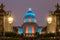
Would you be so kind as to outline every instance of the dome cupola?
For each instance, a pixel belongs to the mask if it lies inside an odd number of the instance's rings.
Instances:
[[[25,18],[35,18],[36,17],[34,12],[33,12],[31,8],[29,8],[24,17]]]
[[[36,23],[36,16],[34,12],[33,12],[31,8],[29,8],[24,17],[24,23]]]

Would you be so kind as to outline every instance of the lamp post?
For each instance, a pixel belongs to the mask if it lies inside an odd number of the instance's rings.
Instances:
[[[5,40],[5,29],[4,31],[5,23],[5,16],[4,14],[3,18],[2,22],[3,20],[3,25],[2,30],[3,28],[2,33],[3,39],[1,40]]]

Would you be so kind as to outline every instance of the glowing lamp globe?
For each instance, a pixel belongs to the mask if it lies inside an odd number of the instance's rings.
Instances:
[[[52,17],[48,17],[47,20],[47,21],[50,25],[52,22]]]
[[[8,17],[8,21],[11,25],[13,22],[13,17]]]

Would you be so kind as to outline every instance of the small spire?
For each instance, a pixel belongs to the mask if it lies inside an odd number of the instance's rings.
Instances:
[[[51,15],[53,12],[54,11],[49,11],[49,15]]]
[[[57,2],[56,8],[59,9],[60,7],[58,3]]]
[[[0,6],[1,10],[2,9],[6,6],[3,5],[3,2]]]

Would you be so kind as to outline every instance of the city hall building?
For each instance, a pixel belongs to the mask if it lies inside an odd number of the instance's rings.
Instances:
[[[42,27],[40,26],[38,26],[37,22],[36,15],[32,10],[30,7],[27,12],[25,14],[23,20],[24,20],[22,26],[20,28],[20,26],[15,28],[15,31],[19,34],[24,34],[24,36],[28,36],[28,37],[32,36],[33,37],[36,32],[40,33],[41,35]]]

